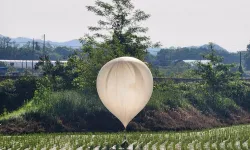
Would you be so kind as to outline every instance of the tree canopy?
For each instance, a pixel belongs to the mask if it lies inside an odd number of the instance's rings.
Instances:
[[[114,58],[125,56],[130,56],[135,57],[143,61],[146,55],[146,51],[148,47],[154,46],[158,46],[158,43],[152,44],[149,37],[145,35],[148,29],[148,28],[140,26],[140,22],[147,20],[151,16],[143,11],[135,8],[131,1],[132,0],[113,0],[109,3],[98,0],[95,1],[95,6],[87,6],[87,10],[93,13],[101,18],[98,22],[98,26],[93,26],[87,27],[92,34],[87,34],[79,40],[83,43],[82,52],[71,60],[76,64],[76,71],[79,76],[74,80],[75,85],[83,89],[95,91],[96,79],[98,72],[105,63]]]
[[[248,44],[247,47],[247,52],[245,56],[245,65],[247,70],[250,70],[250,44]]]

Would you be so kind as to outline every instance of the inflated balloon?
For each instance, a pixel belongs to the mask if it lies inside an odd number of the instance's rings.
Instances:
[[[141,61],[135,58],[131,57],[121,57],[112,60],[105,64],[101,69],[98,75],[97,80],[97,91],[102,102],[109,111],[113,114],[121,121],[125,128],[126,128],[128,124],[145,106],[149,100],[152,94],[153,88],[153,78],[151,73],[148,67]]]

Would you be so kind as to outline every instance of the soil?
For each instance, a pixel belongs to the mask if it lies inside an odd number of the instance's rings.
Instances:
[[[237,111],[225,116],[214,113],[203,113],[194,108],[190,108],[184,109],[178,108],[174,109],[165,111],[149,110],[144,110],[137,115],[130,123],[127,128],[127,131],[168,131],[195,130],[212,128],[217,127],[221,127],[240,124],[245,124],[250,123],[250,113],[243,110]],[[82,116],[80,114],[73,118],[61,117],[54,117],[42,116],[39,114],[32,114],[28,115],[21,119],[15,119],[3,121],[0,122],[0,134],[15,134],[38,133],[71,132],[116,132],[123,131],[124,128],[120,121],[110,113],[106,111],[95,112],[95,113]]]

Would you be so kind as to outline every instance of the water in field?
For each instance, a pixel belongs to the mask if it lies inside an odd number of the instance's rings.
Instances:
[[[129,144],[128,149],[150,149],[161,150],[168,149],[172,150],[177,149],[181,150],[182,149],[194,150],[207,149],[207,150],[214,149],[241,149],[246,150],[250,148],[250,125],[243,126],[238,126],[193,132],[161,132],[155,133],[151,132],[145,133],[140,132],[132,133],[127,133],[127,137]],[[53,150],[60,149],[66,150],[70,149],[74,150],[93,149],[99,150],[100,149],[121,149],[120,145],[124,139],[124,133],[94,133],[96,134],[88,133],[79,133],[75,134],[65,133],[59,134],[36,134],[17,136],[0,136],[0,149],[41,149],[45,150],[49,149]]]

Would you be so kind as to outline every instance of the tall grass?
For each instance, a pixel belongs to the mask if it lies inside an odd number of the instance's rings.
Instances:
[[[78,91],[63,91],[53,92],[47,89],[42,89],[44,90],[36,91],[33,99],[20,108],[20,109],[4,115],[0,116],[0,120],[3,120],[12,119],[25,116],[30,114],[31,113],[38,113],[42,115],[53,117],[55,116],[70,117],[74,116],[77,114],[82,113],[82,114],[98,112],[99,111],[106,110],[106,109],[103,105],[99,99],[97,95],[86,95]]]
[[[37,109],[41,112],[51,116],[55,115],[59,115],[63,114],[67,115],[71,114],[72,116],[75,112],[79,111],[89,113],[103,110],[105,109],[103,105],[99,99],[97,95],[93,95],[89,96],[82,93],[78,91],[63,91],[59,92],[53,92],[49,97],[44,100],[40,100],[35,102],[35,104],[37,104],[39,108]]]

